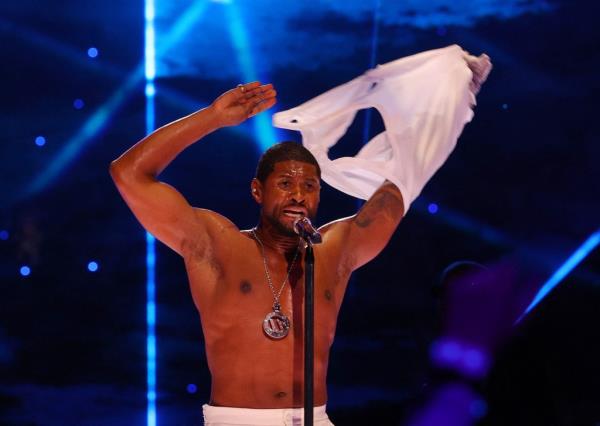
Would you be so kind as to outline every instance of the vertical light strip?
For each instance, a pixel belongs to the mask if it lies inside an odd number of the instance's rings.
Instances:
[[[150,233],[146,232],[146,247],[147,253],[146,257],[147,277],[146,287],[147,299],[146,311],[147,327],[147,423],[148,426],[156,426],[157,422],[156,409],[156,340],[155,331],[156,315],[155,292],[155,239]]]
[[[379,25],[379,16],[381,1],[379,0],[375,0],[373,19],[373,27],[371,39],[371,46],[370,53],[369,68],[374,68],[376,63],[378,39]],[[363,146],[369,142],[369,138],[371,125],[372,109],[366,109],[365,118],[363,129],[363,133],[362,142]],[[358,198],[356,200],[356,205],[359,209],[364,205],[364,201]]]
[[[369,68],[374,68],[376,63],[377,53],[378,38],[379,28],[379,17],[381,2],[380,0],[375,0],[375,6],[373,18],[373,27],[371,39],[371,48],[370,52],[371,54],[369,64]],[[369,138],[371,123],[371,117],[372,109],[367,109],[365,117],[365,122],[363,130],[363,145],[367,144]]]
[[[540,303],[543,298],[554,288],[576,267],[600,244],[600,230],[598,230],[589,237],[553,274],[540,289],[530,304],[516,322],[520,322],[536,305]]]
[[[156,323],[155,280],[155,239],[150,233],[146,232],[146,265],[147,273],[146,288],[147,302],[146,309],[147,331],[147,426],[157,426],[156,402],[156,344],[155,327]],[[155,42],[155,30],[154,26],[155,10],[154,0],[145,0],[145,74],[146,84],[145,88],[146,102],[146,135],[155,129],[155,88],[154,81],[156,73]]]

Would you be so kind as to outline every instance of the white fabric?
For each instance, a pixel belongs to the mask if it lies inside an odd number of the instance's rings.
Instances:
[[[464,126],[474,116],[471,108],[475,103],[475,95],[491,69],[491,63],[485,54],[476,59],[456,45],[420,53],[382,65],[297,107],[273,115],[273,126],[301,131],[304,146],[312,152],[321,167],[323,180],[332,186],[357,198],[368,199],[386,179],[394,183],[402,193],[406,211],[428,181],[451,153]],[[344,157],[333,160],[328,159],[328,151],[343,136],[355,117],[357,110],[375,107],[382,116],[386,130],[369,141],[355,157]]]
[[[304,412],[304,408],[272,409],[258,409],[227,407],[213,406],[206,404],[203,407],[204,422],[205,426],[300,426],[303,424]],[[324,404],[323,406],[314,407],[313,414],[313,424],[316,426],[334,426],[329,419],[326,413],[326,408]]]

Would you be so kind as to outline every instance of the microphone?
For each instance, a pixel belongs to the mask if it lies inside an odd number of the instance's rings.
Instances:
[[[322,243],[322,238],[320,233],[315,229],[310,221],[307,217],[303,217],[295,220],[294,223],[294,231],[302,238],[306,241],[311,244],[317,244]]]

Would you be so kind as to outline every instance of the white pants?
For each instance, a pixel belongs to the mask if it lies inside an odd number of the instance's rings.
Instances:
[[[212,406],[205,403],[203,410],[205,426],[303,426],[303,408],[273,409],[256,409],[244,408],[222,407]],[[326,413],[325,405],[317,407],[314,407],[313,416],[315,426],[334,426],[329,419]]]

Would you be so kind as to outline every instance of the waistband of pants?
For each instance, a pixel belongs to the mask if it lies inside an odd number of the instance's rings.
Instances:
[[[204,418],[205,422],[243,424],[248,424],[248,420],[252,419],[252,424],[260,424],[271,425],[298,419],[302,420],[304,416],[304,408],[258,409],[230,407],[212,406],[204,403],[203,408]],[[326,413],[326,405],[314,407],[313,412],[314,421],[325,420],[329,419]]]

